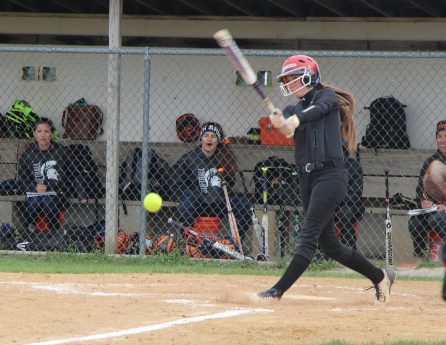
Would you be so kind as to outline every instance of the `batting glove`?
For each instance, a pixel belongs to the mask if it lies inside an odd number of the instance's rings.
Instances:
[[[283,127],[285,123],[285,117],[284,117],[282,112],[280,109],[276,108],[269,116],[272,126],[279,129]]]
[[[298,128],[300,124],[300,120],[298,119],[297,115],[292,115],[292,116],[288,118],[284,121],[284,125],[279,129],[281,133],[285,135],[288,139],[294,136],[294,131]]]

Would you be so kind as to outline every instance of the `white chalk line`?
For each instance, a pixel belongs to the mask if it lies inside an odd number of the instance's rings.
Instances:
[[[94,292],[82,290],[83,287],[93,287],[97,289],[99,287],[137,287],[136,285],[130,284],[105,284],[83,283],[56,283],[38,282],[8,281],[10,282],[0,282],[1,285],[24,286],[39,290],[43,290],[63,294],[82,295],[96,297],[155,297],[166,297],[167,293],[127,293],[117,292],[95,291]],[[175,296],[190,296],[190,294],[178,293],[169,294],[172,298]],[[180,299],[173,299],[170,301],[166,300],[167,303],[181,303],[173,301],[180,301]],[[198,305],[195,303],[196,306],[212,306],[205,301],[202,305]],[[152,285],[143,284],[146,286],[154,286]]]
[[[197,301],[186,299],[167,299],[163,301],[169,304],[182,304],[191,305],[194,307],[203,307],[207,308],[212,307],[217,307],[217,305],[215,304],[209,303],[209,302],[205,300],[200,303],[195,302]]]
[[[96,291],[92,292],[79,290],[72,284],[62,283],[64,284],[46,283],[24,282],[2,282],[3,285],[25,286],[40,290],[45,290],[62,294],[72,294],[92,296],[111,297],[129,297],[142,296],[147,294],[135,293],[126,293],[112,292]]]
[[[63,284],[77,286],[88,286],[97,287],[98,285],[110,287],[120,287],[132,289],[133,288],[140,288],[141,286],[146,287],[163,287],[172,285],[174,284],[147,283],[143,284],[123,283],[103,283],[99,284],[95,283],[58,283],[61,285]],[[56,283],[49,283],[35,282],[13,281],[0,281],[0,285],[21,285],[44,284],[58,284]]]
[[[162,323],[146,326],[115,331],[111,332],[85,336],[61,339],[57,339],[48,341],[37,342],[26,344],[27,345],[53,345],[102,340],[112,338],[151,332],[175,326],[201,322],[204,321],[216,319],[233,317],[243,315],[266,312],[274,312],[270,309],[264,309],[258,308],[252,309],[240,308],[242,309],[230,310],[218,313],[179,319]]]
[[[135,334],[146,333],[178,325],[186,324],[221,318],[225,318],[254,313],[267,312],[272,312],[275,310],[258,308],[253,309],[241,308],[213,314],[193,317],[180,319],[168,322],[141,327],[88,336],[85,336],[32,343],[28,345],[41,345],[64,344],[97,340],[101,340],[109,338],[118,337]],[[24,286],[64,294],[76,294],[92,296],[104,296],[108,297],[119,296],[140,296],[148,294],[99,292],[101,291],[89,292],[83,291],[76,289],[76,286],[98,286],[98,284],[93,284],[43,283],[15,281],[13,282],[0,282],[3,285]],[[166,299],[164,302],[174,304],[188,304],[197,307],[214,307],[218,305],[208,303],[207,299],[201,303],[188,299]],[[120,284],[107,284],[110,286],[117,286]],[[122,286],[126,286],[124,283]]]

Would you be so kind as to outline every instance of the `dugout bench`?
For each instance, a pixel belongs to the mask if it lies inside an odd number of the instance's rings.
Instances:
[[[366,204],[366,212],[360,226],[358,241],[358,248],[368,257],[379,258],[384,256],[384,220],[385,216],[384,199],[384,170],[388,169],[391,175],[389,179],[390,195],[401,193],[408,197],[414,197],[417,179],[411,176],[417,176],[422,162],[433,152],[422,150],[377,150],[360,148],[360,159],[364,173],[364,197]],[[253,168],[259,162],[271,156],[277,156],[293,163],[293,148],[289,146],[275,146],[230,144],[239,162],[241,170],[245,171],[245,181],[251,181]],[[30,140],[21,139],[0,139],[0,179],[16,178],[17,160]],[[407,228],[407,216],[403,210],[392,210],[392,215],[394,234],[395,262],[407,262],[411,260],[412,244]],[[80,204],[78,200],[72,198],[70,207],[65,214],[66,226],[83,221],[93,222],[104,218],[104,200],[90,200],[86,205]],[[196,147],[196,144],[174,143],[150,143],[149,147],[157,151],[171,166],[185,153]],[[14,223],[20,229],[20,217],[16,216],[18,206],[25,200],[25,196],[8,196],[0,195],[0,223]],[[119,206],[119,225],[127,232],[139,231],[140,201],[126,201],[128,215],[123,214],[122,208]],[[105,171],[106,141],[83,141],[59,140],[62,145],[81,143],[89,146],[99,167],[99,174],[105,182]],[[278,237],[277,226],[277,213],[281,207],[269,204],[269,233],[271,258],[277,257],[281,249],[282,239]],[[158,222],[160,232],[167,224],[167,217],[172,216],[177,203],[166,201],[160,213],[148,216],[150,229]],[[124,160],[129,150],[142,144],[138,142],[121,142],[119,155],[120,163]],[[289,236],[292,232],[292,221],[290,217],[295,207],[287,207],[285,211],[287,216],[285,233]],[[260,222],[262,205],[255,205],[257,216]],[[257,239],[252,237],[253,253],[257,248]],[[245,192],[240,182],[237,187],[239,192]],[[254,187],[248,183],[250,189]],[[290,241],[289,237],[285,240]]]

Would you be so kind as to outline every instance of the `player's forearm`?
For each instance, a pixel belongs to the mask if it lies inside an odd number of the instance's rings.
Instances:
[[[323,112],[321,108],[317,105],[312,105],[296,115],[301,125],[302,124],[318,120],[323,117]]]

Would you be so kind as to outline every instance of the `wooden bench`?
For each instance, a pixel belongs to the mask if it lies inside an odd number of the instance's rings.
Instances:
[[[405,196],[415,199],[415,191],[421,166],[426,159],[434,153],[434,151],[426,150],[416,150],[412,149],[406,150],[377,150],[360,148],[360,161],[362,165],[364,173],[364,196],[369,198],[376,197],[385,197],[384,171],[389,170],[389,191],[390,197],[396,193],[401,193]]]
[[[388,169],[390,174],[389,183],[390,195],[401,193],[408,197],[414,197],[418,174],[422,163],[433,152],[421,150],[382,150],[360,149],[360,159],[364,172],[364,191],[363,195],[367,206],[366,214],[361,224],[358,245],[366,254],[375,257],[384,253],[383,247],[384,239],[381,232],[381,226],[384,221],[384,209],[385,187],[384,170]],[[230,144],[240,164],[240,169],[244,171],[245,187],[239,180],[236,186],[236,192],[244,192],[246,187],[251,194],[254,190],[254,184],[250,183],[254,166],[260,161],[272,156],[283,158],[290,162],[294,161],[293,148],[288,146],[274,146]],[[7,139],[0,139],[0,179],[15,178],[18,158],[29,143],[29,140]],[[75,224],[82,221],[92,222],[104,217],[104,200],[100,200],[96,203],[91,201],[86,205],[79,204],[77,200],[71,200],[71,207],[66,216],[67,223]],[[173,143],[150,143],[149,146],[157,152],[172,165],[185,153],[196,147],[196,144]],[[119,217],[120,226],[129,232],[138,231],[139,227],[140,201],[127,201],[128,215],[123,215],[121,207]],[[100,169],[100,176],[105,182],[106,160],[106,142],[100,141],[83,142],[67,140],[60,140],[61,145],[67,145],[75,143],[86,143],[90,148]],[[14,215],[14,205],[24,201],[24,196],[0,196],[0,221],[5,223],[19,221]],[[154,226],[161,219],[173,214],[177,203],[165,202],[162,213],[149,216],[149,227]],[[277,206],[270,206],[269,218],[272,243],[272,247],[279,248],[276,227],[277,227],[276,216]],[[121,142],[120,147],[119,158],[120,162],[124,160],[129,150],[141,144],[137,142]],[[408,236],[407,225],[407,217],[404,213],[397,211],[394,217],[400,217],[404,221],[398,221],[400,231]],[[258,218],[261,219],[261,205],[255,205]],[[165,222],[157,228],[163,230]],[[287,227],[292,226],[290,220]],[[407,252],[411,252],[411,248],[407,248]]]

